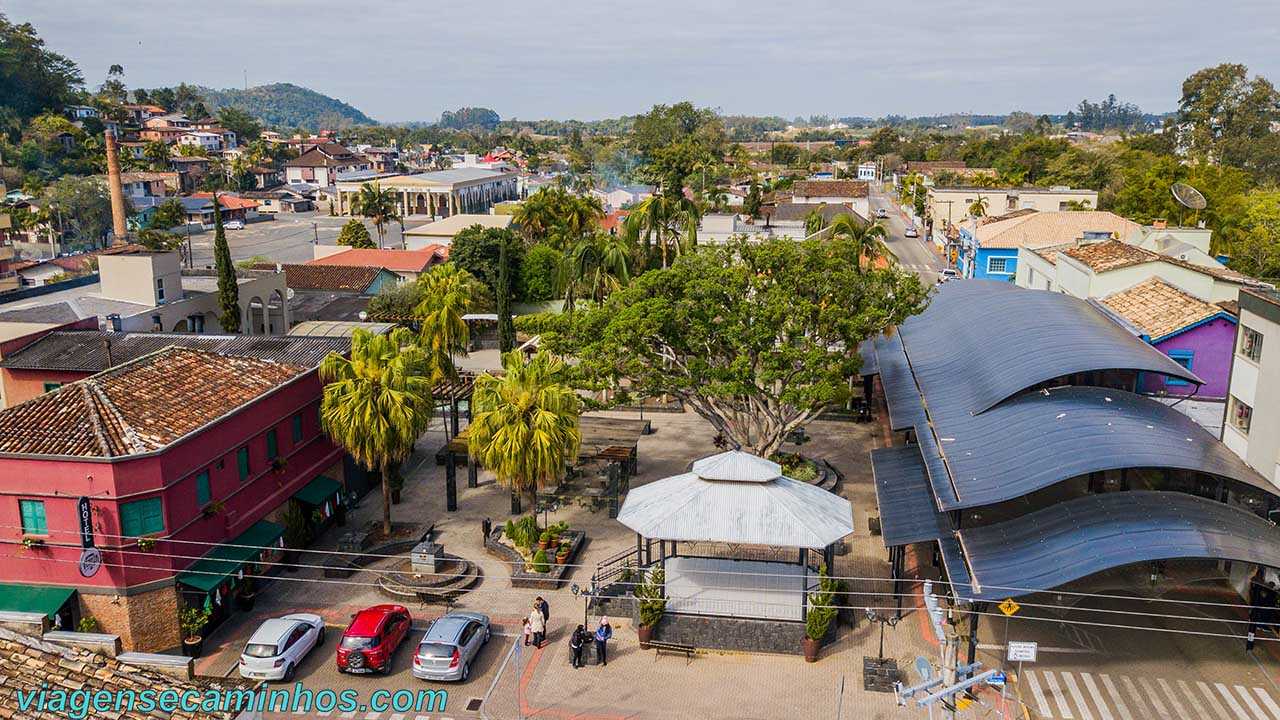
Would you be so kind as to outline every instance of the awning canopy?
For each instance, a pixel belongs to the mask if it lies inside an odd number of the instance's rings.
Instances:
[[[918,444],[897,447],[881,448],[871,451],[872,470],[880,512],[882,539],[886,547],[937,540],[950,534],[951,530],[944,515],[938,511]]]
[[[6,584],[0,586],[0,611],[40,613],[52,618],[66,603],[75,592],[75,588]]]
[[[333,500],[342,488],[341,483],[325,476],[318,476],[292,496],[293,498],[309,505],[319,507],[329,500]]]
[[[618,516],[620,522],[646,538],[692,542],[700,541],[723,543],[804,548],[823,548],[853,532],[852,508],[848,500],[818,487],[779,475],[769,480],[759,479],[769,461],[739,451],[732,451],[696,462],[694,467],[719,477],[711,480],[694,471],[671,477],[630,490]]]
[[[275,548],[277,541],[284,535],[284,526],[267,521],[258,521],[245,532],[225,544],[216,547],[177,576],[177,582],[205,592],[211,591],[229,577],[239,572],[245,564],[257,559],[263,551]]]

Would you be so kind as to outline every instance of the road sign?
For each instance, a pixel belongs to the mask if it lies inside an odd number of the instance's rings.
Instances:
[[[1008,660],[1019,662],[1035,662],[1037,657],[1038,647],[1038,643],[1034,642],[1015,642],[1008,642]]]
[[[88,547],[83,550],[79,560],[79,571],[82,576],[86,578],[93,577],[98,572],[102,565],[102,557],[100,551],[95,547]]]
[[[920,656],[915,659],[914,664],[915,670],[922,680],[927,682],[932,679],[933,669],[932,665],[926,657]]]
[[[1002,602],[998,607],[1007,616],[1012,616],[1020,610],[1020,606],[1010,598]]]
[[[1006,675],[1002,672],[1000,672],[987,679],[987,684],[994,686],[1003,686],[1007,680]]]

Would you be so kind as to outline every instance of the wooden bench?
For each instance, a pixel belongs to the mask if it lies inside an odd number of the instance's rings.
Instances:
[[[649,641],[649,646],[655,650],[655,661],[661,652],[680,653],[686,655],[686,665],[690,662],[692,657],[699,651],[693,646],[683,644],[653,641]]]

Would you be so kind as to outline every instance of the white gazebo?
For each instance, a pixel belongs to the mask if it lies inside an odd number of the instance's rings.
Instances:
[[[743,451],[730,451],[696,461],[690,471],[630,490],[617,519],[636,533],[638,564],[664,567],[668,613],[801,622],[805,616],[808,592],[816,588],[817,574],[809,565],[808,552],[817,549],[830,567],[833,545],[853,531],[852,507],[847,499],[818,487],[783,476],[779,464]],[[681,552],[681,543],[713,543],[727,546],[729,557],[709,557]],[[784,548],[798,550],[794,561],[779,559]],[[657,558],[653,554],[652,541],[658,540]]]

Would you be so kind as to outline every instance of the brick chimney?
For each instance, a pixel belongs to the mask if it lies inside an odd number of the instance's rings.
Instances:
[[[112,246],[124,245],[128,243],[127,235],[128,231],[118,152],[118,145],[113,131],[107,129],[104,133],[108,172],[108,179],[112,212],[114,236]]]

